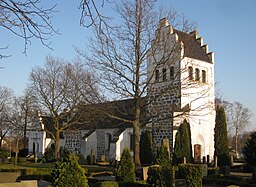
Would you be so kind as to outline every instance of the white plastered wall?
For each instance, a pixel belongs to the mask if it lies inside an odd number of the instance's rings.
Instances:
[[[192,143],[193,150],[195,144],[201,144],[201,157],[209,155],[213,159],[214,147],[214,135],[215,117],[214,94],[214,64],[198,60],[188,58],[184,58],[181,62],[181,69],[188,69],[189,66],[193,67],[194,73],[197,67],[200,71],[201,76],[202,70],[206,71],[206,83],[202,83],[202,78],[200,75],[200,80],[198,81],[193,80],[193,81],[188,80],[188,75],[189,77],[188,71],[184,71],[181,75],[181,108],[188,104],[190,105],[190,111],[187,119],[188,119],[191,127]]]
[[[110,152],[111,152],[110,154],[111,158],[112,158],[119,161],[121,157],[123,151],[125,147],[130,148],[131,136],[129,135],[133,134],[133,130],[132,128],[128,128],[126,129],[119,135],[118,139],[115,143],[111,143],[110,148]],[[133,151],[131,151],[131,155],[133,156]]]

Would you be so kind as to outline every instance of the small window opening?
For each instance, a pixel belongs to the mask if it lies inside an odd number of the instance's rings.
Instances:
[[[188,68],[189,72],[189,80],[193,80],[194,79],[193,76],[193,68],[191,66]]]
[[[174,67],[172,65],[170,68],[170,78],[173,79],[174,77]]]
[[[198,68],[196,68],[195,73],[195,79],[196,81],[200,81],[200,72]]]
[[[159,80],[159,70],[156,70],[155,75],[155,81],[158,82]]]
[[[204,70],[202,70],[202,82],[205,83],[206,83],[206,71]]]
[[[166,81],[166,69],[165,67],[162,71],[163,75],[163,81]]]

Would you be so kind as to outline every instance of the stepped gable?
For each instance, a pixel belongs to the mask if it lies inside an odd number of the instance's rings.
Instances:
[[[187,57],[191,58],[196,59],[210,63],[214,63],[214,53],[212,52],[208,52],[208,46],[207,44],[203,44],[203,39],[202,37],[198,37],[198,31],[193,31],[189,33],[188,33],[175,29],[170,25],[169,26],[168,19],[164,18],[160,20],[159,28],[157,30],[156,34],[165,37],[162,39],[165,39],[166,35],[174,35],[176,39],[176,41],[178,41],[182,43],[184,47],[184,56]],[[155,40],[153,40],[154,44]]]
[[[206,45],[202,46],[198,43],[197,39],[198,39],[196,34],[196,37],[191,34],[186,33],[178,30],[174,29],[174,33],[177,33],[178,36],[180,41],[182,41],[184,45],[184,56],[187,57],[200,60],[207,62],[212,63],[211,59],[208,56],[206,52],[203,48],[204,46],[208,46]],[[194,32],[190,32],[192,33],[196,32],[195,30]]]

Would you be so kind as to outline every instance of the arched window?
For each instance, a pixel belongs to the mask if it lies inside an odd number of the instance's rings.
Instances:
[[[195,73],[195,79],[196,81],[200,81],[200,72],[198,68],[196,68]]]
[[[166,81],[166,68],[163,68],[162,71],[163,77],[163,81]]]
[[[155,75],[155,81],[158,82],[159,80],[159,70],[156,70]]]
[[[174,66],[170,66],[170,78],[173,79],[174,77]]]
[[[188,69],[189,76],[189,80],[193,80],[194,79],[193,76],[193,68],[190,66]]]
[[[206,71],[204,70],[202,70],[202,82],[205,83],[206,83]]]

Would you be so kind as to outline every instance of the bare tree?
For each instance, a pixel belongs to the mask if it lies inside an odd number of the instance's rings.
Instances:
[[[226,106],[227,116],[227,121],[229,128],[229,133],[234,134],[235,138],[235,154],[239,153],[238,152],[238,142],[239,134],[240,134],[245,131],[243,130],[250,125],[250,118],[252,117],[252,113],[249,109],[245,107],[239,102],[233,102],[233,103],[225,102]]]
[[[105,27],[105,26],[109,27],[108,21],[111,18],[103,14],[99,8],[101,7],[102,8],[104,7],[105,3],[112,4],[116,1],[103,0],[95,2],[97,1],[94,0],[89,1],[85,0],[81,0],[79,6],[79,8],[81,11],[80,25],[87,27],[89,27],[96,24],[96,23],[100,23],[98,24],[100,31],[104,31],[102,30],[102,26]]]
[[[55,142],[55,146],[56,158],[59,158],[59,152],[60,134],[70,128],[74,125],[83,124],[83,113],[80,107],[86,103],[95,102],[96,98],[94,97],[94,93],[97,92],[96,85],[95,81],[93,76],[85,70],[83,65],[78,60],[73,63],[68,63],[63,60],[56,58],[51,57],[47,57],[46,62],[44,67],[37,67],[33,69],[30,75],[30,81],[29,88],[31,91],[31,93],[36,100],[40,109],[41,114],[49,116],[51,119],[53,132],[51,129],[44,129],[51,135]]]
[[[11,126],[9,122],[10,114],[10,112],[12,108],[12,101],[14,97],[12,90],[9,89],[5,87],[1,87],[0,85],[0,148],[2,147],[2,143],[4,138],[7,134],[9,131],[10,133]]]
[[[16,36],[21,37],[24,41],[24,49],[23,51],[26,55],[27,47],[31,42],[31,39],[35,38],[41,41],[42,44],[50,48],[50,44],[49,37],[55,33],[59,32],[53,28],[51,21],[54,11],[55,6],[48,8],[43,8],[40,0],[24,0],[20,1],[16,0],[0,0],[0,26],[1,28],[9,31]],[[0,54],[0,59],[8,56],[9,55]],[[1,46],[0,50],[9,47],[7,46]]]
[[[20,97],[16,99],[17,107],[17,111],[19,111],[19,115],[21,116],[21,122],[23,134],[22,143],[23,141],[22,145],[24,149],[27,148],[27,131],[30,126],[36,121],[38,121],[38,115],[37,115],[39,110],[37,105],[36,100],[31,93],[31,91],[30,90],[26,90],[23,96]]]
[[[107,95],[110,100],[117,99],[125,99],[130,98],[134,100],[133,107],[129,109],[133,114],[134,118],[130,119],[109,114],[113,118],[119,119],[132,124],[134,129],[135,146],[134,153],[134,158],[136,166],[140,166],[139,149],[139,133],[142,121],[142,114],[141,109],[152,102],[143,98],[153,89],[151,82],[154,82],[156,70],[164,64],[174,65],[178,59],[177,50],[181,50],[181,44],[170,45],[169,40],[162,39],[160,29],[157,30],[159,24],[159,20],[163,17],[164,13],[160,10],[160,14],[154,11],[155,1],[135,0],[137,1],[124,1],[115,4],[115,8],[121,19],[120,24],[104,28],[104,33],[100,32],[99,24],[95,26],[95,38],[91,38],[90,53],[86,53],[79,50],[77,51],[87,60],[89,67],[93,69],[100,74],[101,85],[106,91]],[[169,18],[173,26],[177,26],[183,30],[187,31],[191,26],[189,21],[183,17],[178,17],[177,12],[168,12],[165,16]],[[173,75],[173,79],[168,88],[175,84],[176,79],[186,67]],[[148,70],[148,59],[151,58],[152,62],[157,65],[152,69]],[[161,73],[158,78],[163,80],[165,75]],[[162,94],[163,94],[171,89],[165,89]],[[190,86],[195,85],[191,82]]]

